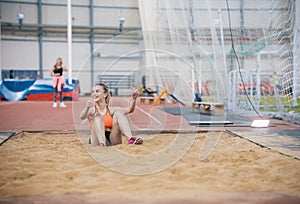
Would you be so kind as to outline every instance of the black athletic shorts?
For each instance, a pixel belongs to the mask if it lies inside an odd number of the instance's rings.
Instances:
[[[106,142],[106,146],[112,146],[110,139],[110,136],[111,132],[109,131],[105,131]]]
[[[110,139],[110,136],[111,132],[109,131],[105,131],[106,142],[106,146],[112,146]],[[88,142],[89,142],[90,145],[91,143],[91,139],[90,137]]]

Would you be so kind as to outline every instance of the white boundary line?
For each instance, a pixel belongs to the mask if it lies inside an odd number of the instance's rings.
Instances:
[[[143,113],[147,115],[159,124],[162,125],[163,125],[163,123],[147,112],[142,109],[137,105],[136,104],[136,108]],[[130,102],[130,100],[126,99],[127,102]]]
[[[160,121],[153,116],[142,109],[138,106],[136,104],[136,108],[143,113],[147,115],[155,121],[161,125],[164,125],[160,122],[162,121]]]

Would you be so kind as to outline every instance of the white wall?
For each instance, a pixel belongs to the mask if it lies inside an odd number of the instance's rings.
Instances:
[[[1,1],[1,14],[2,22],[10,22],[17,23],[17,15],[18,13],[22,13],[25,15],[23,23],[34,24],[38,23],[37,22],[38,17],[37,6],[33,4],[20,4],[2,3]]]
[[[104,39],[97,39],[95,43],[95,51],[100,53],[102,57],[95,57],[94,64],[94,83],[97,79],[97,75],[105,70],[109,69],[113,71],[119,70],[128,71],[138,70],[140,73],[136,81],[140,82],[140,75],[146,71],[139,71],[141,59],[137,58],[120,58],[116,57],[132,52],[140,50],[139,44],[125,43],[127,37],[121,36],[109,36]],[[13,34],[9,36],[2,35],[0,65],[2,69],[9,69],[24,70],[28,69],[39,70],[39,48],[37,36],[18,36]],[[138,0],[94,0],[95,5],[94,14],[94,26],[106,26],[118,28],[119,24],[118,19],[121,15],[125,17],[125,22],[124,26],[135,27],[139,27],[140,23],[138,10],[129,8],[119,9],[114,9],[109,7],[138,7]],[[91,78],[90,46],[88,37],[77,37],[73,41],[73,77],[80,80],[82,92],[90,92],[91,88]],[[43,37],[42,51],[43,53],[43,73],[44,77],[48,77],[51,66],[54,64],[57,57],[62,57],[67,65],[67,51],[66,34],[62,34],[54,37]],[[245,7],[253,9],[253,11],[245,11],[245,27],[267,27],[271,25],[265,23],[272,18],[272,13],[264,10],[260,11],[254,10],[257,8],[267,8],[280,7],[283,5],[271,5],[275,1],[263,0],[245,0]],[[16,14],[20,12],[25,14],[24,24],[37,24],[38,18],[37,4],[1,3],[1,22],[17,23]],[[67,21],[66,6],[42,5],[42,23],[49,25],[66,25]],[[84,7],[72,7],[73,24],[77,26],[89,26],[89,0],[72,0],[72,5],[84,5]],[[217,8],[221,8],[224,29],[228,26],[228,19],[226,11],[226,2],[223,0],[215,0],[213,1],[194,1],[196,5],[199,9],[206,8],[207,4],[213,9],[212,16],[218,17]],[[210,27],[210,22],[206,19],[209,14],[208,12],[202,12],[201,15],[195,16],[195,24],[202,25],[205,27]],[[231,11],[232,27],[240,27],[240,11]],[[272,58],[268,58],[261,61],[263,67],[279,66],[273,63]],[[230,9],[240,9],[240,0],[229,0]],[[43,0],[42,2],[46,4],[66,4],[67,0]],[[252,69],[256,67],[256,60],[245,62],[245,68]],[[274,22],[274,26],[285,26],[285,22],[287,17],[282,14],[282,19],[278,22]],[[210,66],[209,60],[204,60],[200,62],[204,68]],[[36,3],[38,0],[27,0],[25,1]],[[289,0],[283,0],[281,4],[285,5]],[[228,43],[226,51],[230,49]],[[25,41],[30,39],[34,41]]]
[[[37,69],[39,65],[38,50],[38,43],[36,42],[30,42],[8,41],[2,40],[1,51],[2,49],[1,55],[2,60],[1,65],[2,63],[2,69],[7,69],[7,70],[11,69],[16,70],[32,70]]]
[[[17,33],[17,35],[14,34],[1,36],[3,40],[1,42],[1,69],[6,70],[12,69],[17,70],[39,70],[39,47],[37,35],[23,34]],[[95,58],[94,63],[94,82],[96,82],[98,73],[106,69],[115,61],[118,61],[111,69],[114,71],[119,69],[128,70],[138,66],[138,59],[118,59],[117,56],[138,48],[138,44],[126,43],[126,40],[119,36],[108,35],[103,40],[97,37],[94,46],[95,50],[99,49],[100,53],[107,56],[103,58]],[[94,0],[94,26],[101,26],[116,27],[116,32],[118,32],[119,20],[120,15],[125,16],[125,21],[124,26],[135,27],[139,27],[139,21],[138,10],[129,7],[137,7],[137,0],[128,0],[124,1],[114,0],[108,0],[104,1]],[[81,85],[81,89],[83,93],[91,91],[91,79],[90,44],[88,36],[83,36],[77,35],[73,36],[72,69],[73,78],[79,78]],[[62,57],[68,67],[67,42],[66,33],[53,36],[43,36],[42,51],[42,64],[44,77],[50,77],[50,70],[58,57]],[[0,12],[2,17],[1,21],[8,23],[17,23],[17,13],[22,12],[25,16],[23,24],[38,24],[38,6],[36,0],[25,0],[31,4],[7,3],[1,3]],[[42,24],[53,26],[57,25],[66,26],[67,22],[67,7],[66,9],[67,0],[42,0]],[[90,26],[90,15],[89,0],[72,0],[72,9],[73,25],[78,26]],[[116,6],[126,8],[111,8]],[[66,72],[65,77],[69,77]]]

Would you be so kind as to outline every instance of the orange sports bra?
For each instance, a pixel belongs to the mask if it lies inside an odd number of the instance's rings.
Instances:
[[[107,110],[106,114],[104,116],[104,124],[105,128],[112,128],[113,124],[113,119],[111,115],[109,110]]]
[[[112,115],[111,115],[109,110],[107,110],[106,114],[104,116],[104,124],[105,128],[109,128],[111,129],[113,125],[113,120]],[[92,126],[94,119],[93,119],[89,121],[90,128],[92,128]],[[98,111],[96,110],[95,116],[97,115]]]

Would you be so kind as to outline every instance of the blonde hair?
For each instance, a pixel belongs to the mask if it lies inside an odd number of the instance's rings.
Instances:
[[[96,86],[102,86],[105,94],[106,92],[107,94],[107,95],[105,99],[106,104],[110,105],[109,104],[111,97],[111,95],[109,89],[107,85],[103,83],[97,83]]]
[[[58,57],[56,60],[56,62],[54,66],[56,69],[57,61],[60,60],[60,64],[63,64],[63,61],[61,57]]]

